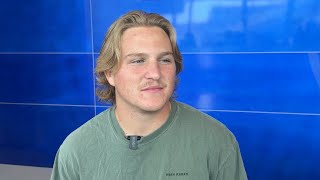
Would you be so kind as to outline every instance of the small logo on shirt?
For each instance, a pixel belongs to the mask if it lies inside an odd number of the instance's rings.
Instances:
[[[188,176],[188,172],[169,172],[171,173],[166,173],[167,178],[168,177],[179,176]]]

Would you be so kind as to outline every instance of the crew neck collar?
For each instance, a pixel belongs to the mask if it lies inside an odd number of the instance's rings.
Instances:
[[[148,143],[152,141],[158,137],[162,135],[161,134],[165,133],[172,123],[174,121],[177,108],[177,102],[175,101],[170,101],[171,103],[171,109],[168,117],[165,123],[159,128],[150,134],[141,138],[141,140],[139,140],[139,144],[142,145]],[[128,141],[123,130],[120,126],[116,118],[115,113],[115,105],[110,108],[110,111],[111,121],[113,128],[113,129],[118,139],[123,142],[128,143]]]

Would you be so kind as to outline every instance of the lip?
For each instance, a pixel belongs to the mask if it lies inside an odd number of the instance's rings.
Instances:
[[[162,90],[163,88],[164,87],[156,86],[151,86],[149,87],[143,88],[142,91],[147,92],[157,92]]]

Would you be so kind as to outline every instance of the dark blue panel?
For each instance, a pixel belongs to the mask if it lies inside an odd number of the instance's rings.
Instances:
[[[196,55],[188,54],[184,54],[184,70],[181,74],[177,92],[179,100],[186,102],[200,109],[216,109],[239,110],[289,112],[320,113],[320,61],[319,54],[279,54],[200,54]]]
[[[320,116],[307,116],[295,115],[273,114],[260,114],[242,113],[220,112],[205,112],[216,118],[222,122],[234,133],[238,140],[249,179],[266,180],[281,180],[286,179],[295,180],[308,179],[313,180],[320,179],[319,164],[320,158],[319,154],[320,150],[319,138],[320,140]]]
[[[92,0],[93,8],[94,51],[99,52],[103,39],[105,33],[112,22],[125,12],[136,9],[140,9],[161,14],[169,19],[176,28],[178,35],[178,42],[183,52],[216,52],[245,51],[249,52],[256,51],[262,52],[271,51],[320,51],[320,41],[315,40],[320,38],[320,21],[318,17],[320,16],[320,2],[317,0],[294,0],[274,1],[256,0],[252,1],[244,0],[223,1],[219,0],[203,1],[198,0],[158,1],[137,0],[135,1],[114,1]]]
[[[0,54],[0,81],[1,85],[0,92],[0,102],[36,103],[74,104],[93,104],[94,100],[93,85],[93,80],[92,59],[91,55],[81,54],[32,54],[18,55]]]
[[[68,134],[94,116],[94,107],[81,107],[33,106],[5,105],[0,105],[0,163],[38,166],[52,167],[55,154],[58,148]]]
[[[100,106],[96,108],[96,113],[98,114],[109,108],[111,106],[106,106],[104,107]]]
[[[91,52],[91,38],[89,1],[85,0],[57,0],[53,1],[33,0],[27,2],[23,0],[15,0],[2,2],[0,8],[0,23],[1,21],[0,36],[1,41],[0,46],[0,52],[52,52]]]

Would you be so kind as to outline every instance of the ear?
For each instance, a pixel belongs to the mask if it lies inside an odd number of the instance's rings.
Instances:
[[[114,72],[113,74],[111,70],[108,70],[104,72],[105,76],[108,81],[110,85],[115,86],[114,79]]]

